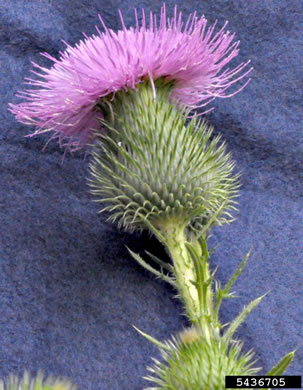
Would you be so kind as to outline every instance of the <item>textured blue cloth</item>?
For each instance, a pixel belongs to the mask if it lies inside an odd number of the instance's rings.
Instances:
[[[0,115],[1,120],[0,201],[0,379],[12,373],[21,375],[26,368],[34,375],[41,368],[45,374],[68,377],[83,390],[140,390],[149,384],[141,377],[147,374],[146,366],[151,364],[151,356],[159,357],[157,349],[134,330],[132,325],[162,340],[186,326],[182,305],[174,297],[174,291],[142,269],[130,257],[124,245],[141,254],[144,249],[163,257],[163,248],[153,238],[123,233],[105,222],[105,217],[97,215],[98,205],[93,203],[86,184],[88,161],[83,159],[83,154],[67,155],[61,165],[63,152],[54,141],[41,153],[49,135],[30,138],[22,137],[34,130],[17,122],[7,109],[8,102],[20,101],[13,95],[23,88],[23,77],[30,77],[31,60],[43,65],[50,63],[38,53],[46,51],[55,56],[65,48],[61,38],[73,45],[82,38],[82,30],[89,35],[95,32],[99,12],[108,26],[115,30],[120,28],[118,9],[122,10],[127,27],[134,24],[133,8],[159,11],[162,1],[138,1],[62,0],[0,0],[0,72],[1,82]],[[229,29],[241,40],[239,56],[234,64],[251,59],[254,69],[251,83],[234,98],[214,101],[215,111],[207,116],[216,133],[222,133],[242,175],[242,186],[236,223],[213,230],[210,247],[220,243],[211,260],[212,269],[218,265],[217,278],[226,282],[246,252],[253,246],[251,258],[235,286],[240,298],[224,302],[221,314],[221,322],[228,322],[238,314],[244,304],[271,290],[238,331],[237,336],[245,341],[245,351],[253,347],[265,374],[282,356],[302,344],[303,312],[303,200],[302,57],[303,53],[302,36],[303,2],[299,0],[285,1],[210,0],[185,2],[177,0],[184,17],[195,10],[213,23],[217,18],[219,27],[229,19]],[[303,375],[303,346],[286,374]],[[174,2],[167,1],[168,14],[172,15]]]

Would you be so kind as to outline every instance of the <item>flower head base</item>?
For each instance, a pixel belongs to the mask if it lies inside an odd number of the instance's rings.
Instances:
[[[171,83],[159,79],[155,83],[157,99],[153,100],[153,91],[149,80],[139,86],[138,91],[118,92],[113,102],[107,101],[104,106],[109,105],[111,114],[107,114],[104,121],[107,128],[97,139],[93,149],[90,167],[92,175],[90,182],[92,193],[98,197],[97,201],[110,204],[102,210],[111,212],[109,220],[118,222],[118,226],[130,231],[147,229],[150,225],[159,230],[170,221],[174,220],[177,224],[195,230],[205,229],[231,221],[230,211],[235,209],[233,198],[237,196],[239,184],[237,175],[232,175],[234,164],[225,150],[224,144],[218,146],[219,136],[211,140],[212,129],[194,118],[185,126],[187,112],[168,102],[168,98],[172,88]]]
[[[172,81],[175,85],[170,98],[188,107],[204,106],[217,97],[229,97],[240,91],[249,81],[228,96],[224,93],[230,86],[248,74],[252,69],[242,72],[249,62],[240,64],[233,69],[222,70],[238,53],[238,42],[232,43],[234,35],[225,30],[226,24],[214,35],[215,24],[206,29],[207,21],[203,16],[199,20],[195,13],[189,17],[184,27],[182,15],[175,10],[174,17],[170,19],[166,17],[165,5],[162,6],[159,26],[156,16],[151,13],[148,28],[143,10],[141,27],[135,10],[136,28],[126,29],[121,13],[122,30],[116,33],[107,28],[100,17],[105,32],[101,33],[97,27],[98,35],[87,37],[73,48],[69,44],[58,60],[46,52],[41,54],[55,63],[49,70],[34,63],[35,72],[42,80],[26,79],[27,83],[35,88],[20,93],[16,96],[24,98],[25,102],[9,106],[19,122],[36,126],[37,130],[32,135],[50,131],[54,132],[52,138],[58,138],[60,145],[68,146],[70,150],[78,150],[91,141],[95,130],[100,130],[102,114],[97,108],[97,104],[103,97],[121,90],[134,89],[148,77],[152,82],[162,77]]]

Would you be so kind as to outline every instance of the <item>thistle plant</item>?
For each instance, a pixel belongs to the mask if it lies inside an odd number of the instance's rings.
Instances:
[[[233,339],[237,328],[263,297],[255,298],[229,325],[220,323],[219,312],[223,298],[234,297],[231,288],[248,259],[248,253],[228,283],[223,289],[210,270],[207,242],[211,227],[231,223],[239,189],[239,175],[234,173],[234,163],[219,135],[214,138],[211,125],[191,110],[207,105],[217,97],[223,98],[233,96],[246,86],[249,79],[227,96],[226,91],[253,70],[247,67],[249,61],[229,70],[224,67],[238,54],[238,42],[233,43],[234,35],[225,30],[226,24],[215,34],[215,25],[208,27],[206,19],[191,15],[184,26],[181,13],[175,8],[174,18],[168,19],[163,5],[158,27],[156,16],[151,13],[148,28],[143,10],[141,26],[135,11],[136,28],[126,29],[121,13],[122,30],[116,33],[107,28],[100,17],[105,32],[88,37],[73,48],[69,44],[58,60],[44,53],[55,64],[49,69],[34,65],[41,80],[26,79],[35,88],[18,94],[26,100],[10,107],[17,120],[37,127],[30,136],[53,130],[52,138],[58,138],[60,145],[71,151],[87,147],[90,153],[88,182],[95,200],[104,205],[99,212],[109,212],[109,219],[121,228],[131,232],[147,230],[163,244],[171,260],[171,264],[149,253],[153,266],[129,248],[130,255],[145,268],[173,286],[182,302],[191,326],[164,342],[137,330],[160,348],[162,360],[156,360],[147,379],[157,385],[153,389],[197,390],[202,389],[223,390],[225,375],[252,375],[260,370],[252,362],[253,352],[241,353],[242,343]],[[279,375],[285,370],[295,355],[291,351],[267,375]]]

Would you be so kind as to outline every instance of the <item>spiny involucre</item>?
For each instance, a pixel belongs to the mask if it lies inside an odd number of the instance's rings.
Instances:
[[[153,91],[149,79],[139,86],[138,91],[118,92],[114,101],[107,100],[103,105],[110,107],[110,114],[105,116],[106,130],[97,137],[92,153],[90,168],[93,177],[89,180],[93,194],[97,197],[96,201],[109,204],[101,210],[110,211],[110,221],[117,221],[119,227],[129,231],[146,229],[151,224],[155,229],[160,229],[169,221],[174,220],[178,225],[200,230],[232,221],[229,211],[235,209],[233,197],[237,196],[239,184],[237,175],[232,175],[234,164],[226,150],[224,143],[219,144],[220,137],[212,137],[212,130],[206,123],[193,117],[185,127],[188,111],[183,110],[168,102],[172,85],[164,80],[160,79],[154,82],[158,99],[153,99]]]
[[[240,64],[232,69],[223,69],[238,53],[238,42],[232,43],[235,34],[225,31],[226,23],[218,32],[214,33],[216,23],[207,29],[207,21],[203,16],[199,19],[196,14],[190,15],[184,25],[181,12],[175,7],[173,18],[167,18],[164,4],[161,9],[160,21],[158,25],[156,15],[150,13],[149,27],[143,9],[141,25],[135,9],[136,26],[127,29],[120,11],[122,30],[115,32],[107,28],[100,17],[105,32],[102,32],[97,28],[98,35],[87,36],[74,47],[67,44],[67,48],[58,59],[47,53],[40,53],[54,63],[50,70],[33,62],[34,68],[33,72],[41,79],[26,78],[26,84],[32,86],[27,90],[16,95],[26,100],[18,104],[10,104],[10,109],[18,121],[37,127],[30,136],[50,131],[54,132],[51,139],[58,138],[60,145],[65,146],[72,151],[80,149],[92,141],[94,131],[102,129],[100,122],[104,114],[98,109],[98,103],[105,97],[121,90],[134,89],[148,77],[152,82],[163,77],[167,80],[172,81],[174,86],[170,98],[190,108],[204,106],[217,97],[230,97],[245,87],[249,79],[239,88],[227,95],[226,90],[249,73],[252,68],[246,69],[248,62]]]
[[[162,357],[162,362],[153,358],[154,363],[153,367],[147,367],[152,374],[144,378],[154,383],[155,387],[149,387],[144,389],[149,390],[163,390],[167,389],[176,390],[200,390],[204,389],[215,390],[225,390],[225,375],[231,375],[248,376],[253,375],[261,369],[253,366],[256,361],[252,361],[254,354],[252,350],[245,354],[241,354],[242,347],[242,343],[238,341],[228,346],[218,340],[213,340],[210,345],[197,330],[195,337],[191,334],[190,338],[185,337],[185,331],[182,337],[174,337],[164,344],[165,349],[160,349]]]

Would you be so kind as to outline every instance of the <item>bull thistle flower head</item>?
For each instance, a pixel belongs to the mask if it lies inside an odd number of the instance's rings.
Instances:
[[[58,60],[46,53],[41,54],[55,63],[49,70],[34,63],[34,72],[42,80],[26,79],[33,88],[18,94],[26,100],[9,108],[20,122],[35,125],[37,129],[32,135],[53,131],[52,138],[59,138],[59,144],[74,152],[86,145],[95,143],[91,168],[93,175],[92,186],[95,194],[100,195],[111,204],[108,209],[121,225],[129,230],[142,229],[149,223],[154,227],[161,228],[168,218],[174,218],[176,223],[196,229],[208,227],[230,221],[229,212],[233,207],[237,187],[236,176],[230,177],[233,165],[223,145],[218,147],[219,138],[211,139],[211,129],[195,117],[186,128],[185,123],[192,108],[205,106],[217,97],[231,97],[245,87],[249,79],[239,88],[227,95],[225,91],[252,70],[247,68],[249,61],[230,69],[225,67],[238,53],[239,42],[232,43],[235,35],[225,30],[226,24],[215,34],[215,24],[207,28],[207,21],[203,16],[199,19],[194,12],[183,25],[181,12],[175,7],[173,18],[167,18],[165,5],[162,5],[159,25],[156,15],[150,14],[148,27],[143,9],[141,26],[135,10],[136,27],[126,28],[121,14],[122,29],[116,33],[106,27],[100,16],[105,31],[84,39],[73,48],[69,44]]]
[[[251,70],[246,68],[249,61],[241,64],[232,69],[223,69],[238,53],[239,42],[232,43],[235,35],[225,30],[227,21],[218,33],[214,33],[216,23],[207,29],[207,20],[202,16],[199,20],[196,13],[189,16],[184,26],[181,11],[178,15],[176,6],[173,18],[167,18],[164,4],[161,9],[160,23],[158,25],[156,15],[150,14],[148,27],[144,11],[142,9],[142,23],[140,24],[135,10],[136,27],[126,28],[121,14],[122,30],[115,32],[107,28],[100,17],[105,32],[100,32],[97,26],[97,34],[80,41],[74,48],[66,43],[67,47],[58,60],[48,53],[40,53],[53,62],[53,66],[49,69],[33,63],[34,68],[32,72],[41,79],[26,78],[29,89],[16,95],[26,100],[18,104],[10,104],[10,109],[18,121],[36,127],[36,131],[28,136],[53,131],[51,139],[57,138],[61,146],[65,146],[72,151],[80,149],[92,141],[95,131],[103,129],[100,121],[105,113],[99,110],[99,103],[110,95],[113,99],[118,91],[135,90],[146,78],[150,79],[155,96],[154,81],[161,78],[171,82],[173,87],[169,98],[187,107],[193,108],[206,105],[217,97],[231,97],[245,87],[249,79],[240,88],[226,95],[226,90],[239,80],[246,76]]]

